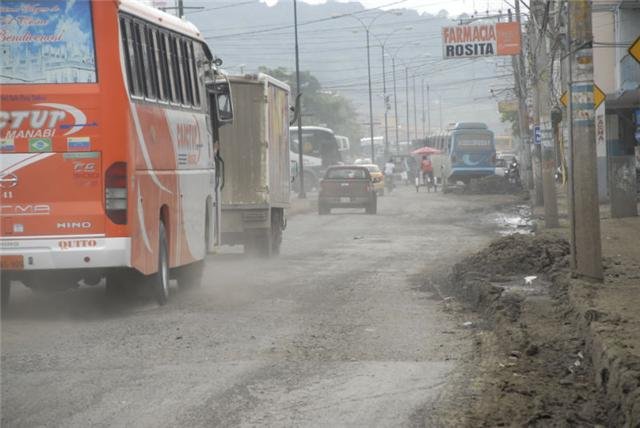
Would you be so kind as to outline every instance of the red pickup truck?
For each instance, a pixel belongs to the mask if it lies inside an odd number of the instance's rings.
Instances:
[[[332,208],[365,208],[367,214],[376,214],[377,210],[377,198],[371,177],[367,168],[360,166],[333,166],[328,169],[320,183],[320,190],[318,200],[318,212],[320,215],[329,214]]]

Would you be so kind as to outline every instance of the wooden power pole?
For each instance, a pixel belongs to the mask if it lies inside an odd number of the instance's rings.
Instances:
[[[592,15],[591,2],[587,0],[573,0],[568,2],[569,14],[568,26],[570,78],[569,85],[570,152],[569,176],[572,270],[576,275],[599,280],[603,280],[602,254],[601,245],[598,190],[597,186],[596,149],[593,68],[593,54]]]
[[[551,68],[548,62],[548,51],[546,31],[550,17],[549,3],[542,0],[536,0],[531,3],[532,12],[535,16],[539,28],[534,28],[532,34],[536,37],[532,38],[534,61],[534,72],[535,94],[534,99],[536,127],[540,130],[541,141],[535,152],[541,156],[537,159],[541,164],[541,179],[546,228],[554,228],[559,226],[558,217],[557,199],[554,176],[555,168],[555,161],[554,140],[552,132],[551,115],[551,103],[550,84]]]

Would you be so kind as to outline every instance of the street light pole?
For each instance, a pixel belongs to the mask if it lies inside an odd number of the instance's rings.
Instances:
[[[300,97],[300,101],[297,106],[300,110],[297,115],[298,117],[297,125],[298,143],[298,159],[299,177],[298,177],[300,185],[299,198],[304,199],[306,198],[306,194],[304,186],[304,173],[303,152],[302,129],[302,116],[301,112],[302,108],[302,97]],[[295,55],[296,77],[296,87],[297,95],[300,95],[300,81],[299,58],[298,33],[297,20],[297,0],[293,0],[294,10],[295,45]]]
[[[388,111],[386,87],[386,82],[385,59],[385,48],[384,43],[381,45],[382,57],[382,63],[383,85],[383,90],[384,112],[384,128],[385,142],[384,156],[385,162],[389,157],[389,151],[388,128]]]
[[[368,77],[369,106],[370,126],[371,150],[371,159],[372,163],[375,163],[374,138],[373,118],[372,95],[371,73],[370,54],[370,32],[368,27],[365,27],[366,31],[367,55]]]
[[[427,85],[427,114],[428,134],[431,134],[431,126],[430,107],[430,87],[428,83]]]
[[[405,64],[405,84],[406,106],[406,134],[408,146],[411,147],[410,125],[410,121],[409,98],[409,85],[408,72],[408,68]],[[399,155],[399,149],[397,153]]]
[[[415,72],[412,77],[412,83],[413,101],[414,123],[413,127],[414,129],[414,141],[417,140],[417,117],[416,90],[416,77]]]
[[[393,81],[394,97],[394,105],[395,127],[395,134],[396,152],[399,153],[399,139],[398,116],[397,94],[396,77],[395,56],[392,56]]]
[[[426,129],[425,124],[426,126],[425,107],[425,90],[424,79],[421,79],[421,99],[422,127],[422,136],[426,138]]]

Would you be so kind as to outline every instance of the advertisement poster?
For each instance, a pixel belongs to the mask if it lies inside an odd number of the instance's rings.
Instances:
[[[51,0],[45,1],[3,0],[0,5],[0,83],[5,84],[91,83],[96,83],[95,52],[92,23],[91,4],[86,0]]]

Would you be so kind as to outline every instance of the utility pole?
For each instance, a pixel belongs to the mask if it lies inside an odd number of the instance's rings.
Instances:
[[[411,147],[410,125],[410,121],[409,98],[409,85],[408,72],[408,68],[405,64],[405,83],[406,105],[406,122],[407,126],[406,133],[408,147]],[[397,154],[399,154],[399,146],[398,150]]]
[[[392,56],[393,83],[394,93],[394,103],[395,129],[395,133],[396,153],[399,154],[399,125],[397,97],[396,74],[395,60],[395,56]]]
[[[299,198],[304,199],[306,198],[306,194],[304,184],[304,172],[303,151],[302,128],[302,98],[301,96],[298,105],[299,110],[298,115],[297,131],[298,137],[298,164],[299,172],[298,177],[300,185]],[[297,96],[301,93],[299,59],[298,31],[297,18],[297,0],[293,0],[294,12],[295,45],[295,56],[296,78],[296,86]]]
[[[431,134],[431,122],[430,105],[431,107],[430,98],[430,87],[428,83],[427,86],[427,118],[428,130],[428,134]]]
[[[417,134],[417,110],[416,105],[417,107],[416,100],[416,77],[415,72],[412,77],[412,81],[413,87],[412,85],[413,99],[414,124],[413,126],[414,130],[414,140],[417,140],[418,135]]]
[[[443,128],[443,124],[442,109],[442,101],[441,94],[438,94],[439,114],[439,123],[440,129],[442,132]]]
[[[526,102],[526,91],[523,77],[524,73],[521,66],[523,57],[522,53],[511,57],[515,83],[516,94],[518,102],[518,130],[520,138],[520,148],[521,160],[523,167],[522,171],[523,175],[522,179],[527,189],[530,189],[532,184],[530,175],[531,169],[530,148],[530,144],[528,136],[528,118]],[[516,1],[516,22],[520,23],[520,6],[519,1]],[[511,11],[509,8],[508,13],[509,22],[513,20]]]
[[[373,114],[372,92],[371,73],[370,50],[370,32],[368,27],[365,27],[366,31],[367,62],[368,70],[368,81],[369,103],[370,134],[371,141],[371,162],[375,163],[374,133]]]
[[[544,205],[545,228],[554,228],[559,227],[557,201],[554,176],[555,168],[555,153],[553,143],[552,127],[550,113],[551,109],[550,78],[551,69],[548,64],[548,56],[546,30],[550,12],[549,3],[542,0],[533,0],[531,4],[531,9],[540,28],[533,28],[533,32],[536,36],[532,41],[536,49],[532,51],[535,66],[534,71],[535,95],[534,99],[535,111],[535,122],[541,133],[541,141],[536,150],[541,156],[539,160],[541,169],[542,193],[542,201]],[[540,193],[536,189],[536,196]]]
[[[388,99],[386,87],[386,82],[385,59],[385,44],[381,44],[382,58],[383,89],[384,113],[384,157],[385,161],[389,158],[388,119],[388,109],[389,111],[388,103]]]
[[[543,197],[542,170],[542,160],[541,156],[542,152],[540,139],[541,128],[539,128],[539,120],[536,113],[538,109],[534,108],[534,118],[535,122],[534,135],[534,145],[533,149],[534,153],[532,165],[533,166],[534,188],[533,202],[535,206],[542,206],[544,203]],[[537,83],[539,72],[537,65],[538,48],[542,44],[543,36],[536,27],[536,23],[542,26],[542,22],[534,14],[534,9],[532,8],[532,14],[528,22],[529,59],[531,64],[531,75],[533,79],[532,83],[534,87],[535,93],[534,102],[537,98],[538,90],[538,83]]]
[[[421,79],[421,102],[422,124],[422,136],[426,138],[426,127],[425,106],[425,84],[424,79]]]
[[[570,158],[569,188],[570,186],[571,256],[573,274],[601,281],[603,280],[599,209],[599,201],[597,183],[595,122],[594,117],[593,45],[591,6],[590,0],[575,0],[568,2],[569,14],[568,26],[569,78]]]

